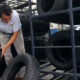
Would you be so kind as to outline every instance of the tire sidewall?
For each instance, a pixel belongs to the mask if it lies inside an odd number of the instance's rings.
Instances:
[[[67,62],[66,63],[61,62],[55,59],[54,54],[60,54],[55,52],[55,53],[52,53],[52,50],[50,48],[46,49],[46,55],[48,57],[49,60],[55,67],[59,69],[69,69],[71,67],[71,64],[70,63],[71,63],[71,61],[69,61],[68,63]],[[63,38],[66,39],[68,38],[69,39],[69,34],[68,34],[69,32],[68,31],[61,31],[61,32],[58,32],[54,34],[50,38],[47,44],[48,46],[50,45],[53,46],[57,40],[61,39],[62,38],[63,41]],[[49,42],[51,42],[49,43]],[[50,44],[51,43],[51,44]],[[54,48],[55,49],[55,48]],[[57,51],[58,52],[58,51]],[[64,53],[65,53],[65,52]]]
[[[7,80],[8,76],[10,76],[10,73],[11,71],[13,67],[14,69],[14,65],[21,61],[21,62],[25,64],[26,68],[25,70],[25,74],[23,80],[33,80],[37,80],[37,75],[36,77],[37,73],[36,73],[37,71],[39,74],[39,72],[38,68],[36,72],[35,72],[34,69],[35,68],[36,68],[37,63],[35,63],[35,60],[28,54],[24,54],[26,55],[19,55],[12,60],[9,64],[4,73],[3,72],[2,80]],[[32,76],[31,78],[29,77]],[[34,72],[35,74],[34,76]],[[17,66],[16,65],[16,67],[17,67]],[[38,67],[39,67],[39,66],[38,65]],[[33,78],[34,79],[32,79],[32,78]]]
[[[40,14],[47,13],[51,13],[55,11],[61,10],[63,8],[65,1],[66,0],[55,0],[55,2],[54,2],[52,7],[48,12],[44,12],[44,10],[43,10],[41,5],[43,0],[37,0],[37,5],[38,13]]]

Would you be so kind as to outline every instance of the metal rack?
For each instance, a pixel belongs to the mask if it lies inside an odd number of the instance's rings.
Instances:
[[[72,48],[72,52],[73,66],[73,73],[69,73],[63,72],[65,73],[56,72],[55,70],[53,71],[48,72],[44,71],[41,71],[41,73],[50,74],[61,76],[72,77],[73,77],[74,80],[78,80],[78,79],[80,76],[80,74],[78,74],[76,68],[77,68],[76,63],[75,50],[76,45],[75,47],[74,31],[74,27],[73,29],[74,24],[73,15],[73,11],[75,11],[80,10],[80,7],[76,8],[73,8],[72,5],[72,0],[69,0],[69,9],[58,11],[55,12],[50,14],[44,14],[37,16],[33,16],[32,13],[31,9],[32,11],[31,4],[31,0],[28,0],[29,6],[30,15],[29,13],[30,16],[29,21],[30,19],[30,31],[31,35],[32,47],[32,55],[35,56],[35,48],[46,48],[49,46],[43,47],[39,47],[41,46],[37,47],[33,45],[35,44],[34,41],[34,35],[33,37],[34,33],[33,28],[33,23],[32,18],[36,18],[45,17],[51,15],[63,13],[67,13],[65,12],[69,13],[70,17],[70,22],[71,30],[71,34]],[[54,76],[53,80],[60,80],[60,79],[56,79]],[[47,66],[49,66],[47,65],[45,66],[43,67],[45,68]],[[51,47],[50,45],[49,48]],[[60,47],[60,46],[59,45],[59,47]],[[66,47],[67,47],[67,46],[66,45]],[[80,46],[79,45],[79,47],[80,47]],[[54,47],[53,46],[53,48],[54,48]],[[61,80],[62,80],[63,79],[61,79]],[[64,78],[64,80],[65,80],[65,79]]]

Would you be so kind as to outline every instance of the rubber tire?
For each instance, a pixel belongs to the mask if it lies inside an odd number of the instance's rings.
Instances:
[[[40,14],[48,13],[48,14],[52,14],[53,12],[55,12],[55,11],[60,11],[60,10],[63,10],[68,8],[68,0],[37,0],[37,10],[38,10],[38,13],[40,15]],[[60,14],[53,15],[54,16],[50,15],[50,16],[43,16],[43,17],[39,17],[45,21],[48,21],[48,22],[54,22],[54,23],[58,23],[58,24],[70,24],[70,21],[69,21],[69,14],[68,13],[60,13]],[[75,24],[77,24],[77,20]],[[47,4],[47,5],[46,4]],[[46,5],[46,6],[45,5]],[[43,6],[44,6],[44,7]],[[50,8],[51,7],[51,8]],[[48,8],[49,8],[49,9]],[[48,9],[48,10],[47,10]]]
[[[35,46],[44,46],[42,37],[43,37],[44,34],[48,32],[49,28],[49,23],[41,19],[32,18],[34,19],[32,19],[33,21],[33,30],[34,36]],[[31,38],[30,33],[30,26],[28,14],[23,14],[25,13],[21,14],[20,13],[20,18],[22,25],[22,29],[24,38],[26,51],[31,54],[33,53],[30,51],[32,51],[31,48],[31,40],[30,36]],[[45,49],[37,49],[39,48],[35,49],[35,53],[36,57],[38,60],[42,60],[46,58],[45,53]],[[41,55],[41,53],[42,53],[42,54]]]
[[[20,67],[24,66],[23,65],[23,63],[26,67],[25,76],[24,74],[23,80],[38,80],[39,76],[39,65],[36,59],[28,54],[23,54],[25,55],[19,55],[16,57],[11,61],[6,69],[3,74],[2,79],[3,80],[14,80],[15,74],[16,76],[17,71],[19,71]]]
[[[38,36],[43,35],[47,32],[48,32],[49,28],[49,22],[47,22],[41,19],[35,18],[32,19],[33,26],[34,36],[36,36],[40,35]],[[30,36],[30,23],[28,14],[23,14],[25,13],[21,14],[20,13],[20,18],[22,25],[22,30],[24,35],[27,34],[25,35]],[[43,29],[43,27],[44,27],[44,28]]]
[[[51,13],[55,11],[62,10],[63,8],[65,8],[66,5],[65,5],[66,0],[37,0],[37,9],[38,9],[38,12],[39,14],[43,14],[43,13]],[[65,6],[64,6],[65,5]],[[48,8],[49,8],[49,9]],[[47,9],[48,9],[48,10]]]
[[[4,71],[5,71],[5,69],[7,66],[5,60],[5,58],[3,56],[0,60],[0,78],[2,76]]]
[[[46,48],[46,55],[51,63],[57,68],[63,70],[68,70],[72,68],[72,53],[71,55],[72,51],[70,47],[70,51],[67,47],[66,49],[68,50],[65,50],[65,48],[60,49],[62,48],[52,48],[54,49],[50,48]],[[69,45],[67,46],[71,45],[70,39],[71,41],[70,32],[71,31],[61,31],[59,32],[58,32],[54,34],[50,37],[48,42],[47,45],[48,46],[63,46],[63,47],[67,45]],[[80,61],[79,56],[80,56],[79,52],[80,52],[79,48],[77,48],[76,51],[77,61],[77,65]],[[80,44],[80,39],[79,37],[77,41],[77,37],[75,38],[76,40],[75,39],[76,42],[76,46],[79,42]],[[62,42],[59,42],[60,41]],[[58,42],[60,43],[57,43]]]
[[[67,9],[69,8],[69,1],[67,0],[37,0],[37,7],[39,16],[41,14],[47,13],[51,14],[56,11]],[[41,18],[46,21],[51,22],[57,23],[60,24],[69,24],[70,26],[70,19],[69,21],[70,17],[69,14],[67,12],[65,13],[66,12],[58,14],[52,16],[52,15],[40,17]],[[74,15],[74,25],[79,25],[80,23],[79,21],[80,17],[79,11],[80,13],[79,9],[78,11],[75,11],[73,17]],[[79,1],[73,0],[73,9],[75,7],[79,7],[80,5],[80,1],[78,0]],[[46,6],[46,4],[47,4],[47,5]]]

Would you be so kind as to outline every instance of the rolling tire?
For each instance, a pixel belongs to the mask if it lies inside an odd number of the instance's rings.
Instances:
[[[38,80],[39,76],[39,65],[36,59],[28,54],[24,54],[26,55],[19,55],[16,57],[11,61],[6,69],[3,74],[2,79],[3,80],[14,80],[15,77],[17,72],[19,71],[21,67],[25,66],[26,67],[25,72],[23,79],[24,80]]]
[[[46,55],[51,63],[57,68],[60,69],[64,70],[68,70],[72,68],[72,49],[70,48],[46,48]],[[66,46],[70,46],[71,44],[71,42],[70,31],[61,31],[59,32],[58,32],[52,35],[49,40],[47,44],[49,46],[64,46],[62,47]],[[80,56],[79,52],[80,52],[79,48],[76,49],[77,65],[80,61],[79,56]],[[80,43],[78,41],[80,41],[80,40],[77,41],[77,36],[75,42],[76,40],[76,44]]]

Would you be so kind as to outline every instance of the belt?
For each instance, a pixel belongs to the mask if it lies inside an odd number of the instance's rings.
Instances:
[[[12,35],[14,33],[10,33],[0,32],[1,33],[7,35]]]

